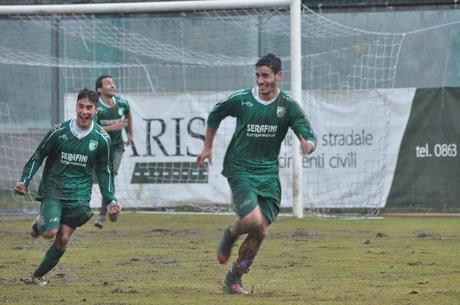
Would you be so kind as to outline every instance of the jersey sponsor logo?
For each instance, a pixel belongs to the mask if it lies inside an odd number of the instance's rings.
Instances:
[[[253,103],[249,101],[241,101],[241,105],[244,106],[252,107],[253,105]]]
[[[247,136],[250,137],[274,137],[276,134],[278,126],[276,125],[270,125],[264,124],[260,125],[258,124],[248,124],[247,127]]]
[[[61,163],[69,165],[74,165],[84,167],[86,167],[86,164],[88,160],[88,156],[86,155],[79,154],[73,153],[61,152]]]
[[[113,124],[119,119],[103,119],[101,120],[100,121],[100,125],[104,126],[108,126]]]
[[[286,108],[284,107],[278,106],[276,112],[278,118],[281,118],[285,116],[286,114]]]
[[[90,140],[89,146],[88,147],[90,151],[92,151],[96,150],[97,146],[98,146],[98,142],[94,140]]]

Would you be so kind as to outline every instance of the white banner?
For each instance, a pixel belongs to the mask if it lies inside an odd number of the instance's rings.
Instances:
[[[318,138],[318,146],[314,154],[303,159],[305,207],[383,207],[390,187],[400,142],[407,121],[414,92],[413,88],[390,90],[381,90],[327,93],[304,92],[304,108]],[[196,204],[227,204],[231,202],[231,194],[226,180],[221,174],[223,158],[234,129],[234,118],[228,118],[221,124],[214,144],[213,163],[208,169],[198,170],[195,165],[196,155],[203,149],[206,117],[217,101],[228,96],[230,92],[211,93],[147,95],[141,94],[132,94],[124,96],[129,100],[134,121],[134,146],[127,146],[116,181],[117,197],[126,207],[163,207]],[[282,145],[280,156],[280,175],[283,189],[282,206],[291,206],[292,190],[291,144],[294,139],[291,132]],[[75,117],[75,94],[66,96],[66,118]],[[100,194],[95,186],[91,206],[96,207],[100,206]]]

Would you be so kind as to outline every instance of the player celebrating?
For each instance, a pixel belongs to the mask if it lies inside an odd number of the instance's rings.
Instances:
[[[96,81],[95,88],[100,97],[98,103],[98,111],[95,120],[110,136],[112,143],[113,166],[115,175],[117,174],[124,151],[124,144],[122,136],[122,130],[126,128],[128,145],[132,143],[133,138],[132,117],[128,101],[120,96],[116,96],[117,88],[112,76],[108,75],[101,75]],[[107,212],[107,204],[102,200],[100,212],[99,216],[94,225],[97,227],[102,229],[104,225]],[[116,217],[110,217],[110,221],[116,221]]]
[[[69,241],[76,228],[83,225],[92,217],[93,213],[89,205],[92,188],[92,177],[95,170],[104,202],[110,203],[110,213],[117,214],[121,211],[121,206],[115,199],[110,149],[110,137],[101,127],[92,121],[96,111],[98,96],[95,92],[85,89],[78,92],[76,107],[77,118],[62,122],[49,131],[25,166],[21,178],[16,184],[14,190],[18,194],[23,195],[26,191],[30,181],[46,157],[46,161],[36,199],[41,202],[39,215],[33,223],[31,235],[35,237],[42,236],[48,239],[55,238],[54,242],[47,251],[41,263],[33,274],[32,283],[43,286],[47,284],[44,275],[54,268],[66,250]]]
[[[281,144],[284,139],[289,128],[292,128],[299,140],[303,154],[309,154],[314,151],[316,144],[316,139],[304,114],[299,105],[285,93],[279,89],[279,83],[282,79],[281,60],[273,54],[267,54],[259,59],[256,65],[256,88],[237,91],[215,106],[208,116],[204,148],[197,158],[197,164],[203,167],[206,159],[212,162],[212,146],[216,133],[221,121],[228,116],[236,117],[236,126],[234,134],[225,155],[222,174],[227,178],[232,192],[234,209],[239,218],[233,225],[224,230],[218,247],[217,256],[219,263],[224,264],[229,260],[232,247],[234,243],[240,235],[247,234],[246,238],[240,246],[238,258],[224,279],[224,288],[228,293],[243,294],[249,293],[243,288],[241,280],[242,275],[248,272],[267,233],[269,225],[275,220],[279,212],[281,196],[281,190],[278,172],[278,157]]]

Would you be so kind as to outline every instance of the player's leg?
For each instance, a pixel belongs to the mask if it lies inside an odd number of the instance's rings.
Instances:
[[[74,229],[62,223],[61,227],[56,236],[56,239],[47,251],[41,263],[34,272],[32,279],[33,283],[43,286],[49,282],[44,278],[45,273],[46,274],[56,266],[60,259],[64,254],[71,236],[74,231]]]
[[[241,245],[239,249],[238,257],[231,270],[228,272],[224,281],[224,288],[228,293],[243,294],[247,294],[242,284],[242,280],[241,279],[244,274],[248,272],[250,267],[254,261],[256,255],[268,231],[269,223],[263,214],[259,206],[257,206],[253,211],[235,223],[234,227],[236,232],[243,234],[247,233],[248,235]]]
[[[34,222],[32,226],[32,232],[36,232],[45,238],[52,238],[58,235],[61,226],[62,206],[60,201],[53,198],[44,198],[41,203],[40,214]],[[46,285],[49,282],[44,279],[44,274],[53,268],[55,264],[56,257],[60,257],[58,252],[56,254],[54,243],[47,251],[39,266],[32,275],[32,283],[42,286]]]
[[[41,202],[40,209],[40,213],[37,217],[32,224],[32,228],[31,235],[34,237],[41,236],[48,239],[55,237],[60,227],[61,215],[62,211],[62,207],[59,201],[55,199],[51,198],[44,198]]]
[[[94,226],[95,226],[101,229],[104,227],[107,211],[108,204],[105,203],[103,199],[101,201],[101,205],[99,215],[94,224]]]
[[[124,150],[123,148],[114,148],[112,151],[113,167],[114,175],[116,176],[118,172],[121,162]],[[102,229],[105,223],[107,212],[107,208],[110,203],[111,202],[107,203],[102,200],[101,203],[100,212],[98,217],[94,225],[99,228]],[[113,222],[114,222],[118,219],[116,217],[112,217],[109,219]]]
[[[220,239],[217,252],[217,258],[220,264],[225,264],[229,259],[233,245],[240,235],[246,233],[245,228],[238,225],[241,219],[250,213],[257,205],[257,196],[252,187],[250,179],[246,177],[228,178],[229,185],[232,191],[233,199],[233,208],[239,218],[233,225],[226,228],[223,233]]]
[[[255,187],[257,194],[257,205],[252,211],[237,221],[233,227],[233,232],[239,235],[247,233],[247,237],[240,246],[238,257],[231,270],[228,272],[224,282],[224,287],[229,293],[243,294],[247,293],[242,286],[241,279],[242,275],[248,272],[251,265],[252,265],[260,247],[267,234],[269,225],[275,220],[279,212],[281,193],[281,188],[278,176],[273,178],[260,180],[253,180],[252,186]]]
[[[90,219],[93,214],[88,202],[88,204],[84,206],[72,206],[68,207],[65,203],[57,202],[62,206],[60,220],[60,227],[54,242],[47,251],[41,263],[35,271],[32,278],[33,283],[40,285],[45,285],[49,282],[45,280],[44,275],[46,274],[56,266],[60,259],[64,254],[71,237],[76,228],[86,223]]]

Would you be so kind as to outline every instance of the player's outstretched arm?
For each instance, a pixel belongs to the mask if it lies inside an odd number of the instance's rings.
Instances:
[[[26,185],[23,182],[19,181],[17,182],[16,183],[14,188],[14,192],[19,195],[24,195],[27,189]]]

